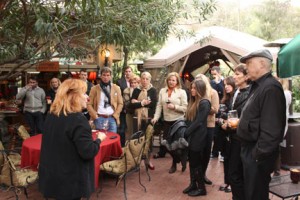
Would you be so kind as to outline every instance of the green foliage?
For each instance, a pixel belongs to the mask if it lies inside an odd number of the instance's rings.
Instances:
[[[300,98],[299,100],[300,96],[300,77],[293,77],[292,82],[293,86],[292,88],[293,104],[293,112],[295,112],[299,113],[300,111]]]
[[[0,6],[0,67],[6,64],[16,64],[15,69],[8,74],[12,74],[18,68],[29,63],[33,64],[56,57],[71,58],[82,58],[89,54],[96,54],[99,48],[108,44],[112,44],[119,45],[127,49],[127,56],[132,52],[151,52],[152,48],[156,49],[160,45],[165,41],[170,33],[180,33],[179,36],[186,33],[175,28],[177,18],[182,18],[188,19],[195,16],[200,21],[205,20],[209,14],[214,10],[214,1],[210,0],[193,5],[193,10],[198,10],[197,15],[190,15],[184,0],[86,0],[50,1],[30,0],[32,1],[14,0],[3,0],[4,4]]]

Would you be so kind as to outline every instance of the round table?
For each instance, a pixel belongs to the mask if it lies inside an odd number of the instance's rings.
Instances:
[[[100,149],[98,153],[95,157],[94,159],[95,177],[95,187],[98,188],[98,181],[100,169],[100,165],[104,162],[108,161],[113,157],[117,157],[121,155],[122,154],[122,150],[120,142],[120,136],[117,134],[112,132],[108,132],[106,140],[102,141],[100,145]],[[42,134],[38,134],[38,135],[33,136],[25,140],[24,141],[22,145],[21,162],[21,167],[29,167],[33,169],[33,170],[37,170],[40,159],[40,154],[42,138]],[[93,131],[92,134],[93,139],[96,139],[96,135],[97,131]]]

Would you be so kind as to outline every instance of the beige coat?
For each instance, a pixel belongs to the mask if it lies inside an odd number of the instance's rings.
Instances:
[[[214,126],[215,128],[215,116],[218,112],[219,108],[219,98],[218,94],[216,90],[212,89],[211,92],[211,98],[209,99],[211,103],[211,107],[212,107],[208,116],[207,121],[207,127],[213,128]]]
[[[111,101],[111,105],[114,111],[113,116],[115,119],[118,125],[120,124],[120,120],[119,117],[123,107],[123,99],[121,93],[120,87],[115,84],[111,84],[111,91],[110,95]],[[94,119],[98,118],[97,113],[98,107],[100,103],[101,92],[102,90],[99,84],[96,84],[98,85],[92,87],[89,96],[90,100],[87,105],[87,107],[91,120],[96,120]]]

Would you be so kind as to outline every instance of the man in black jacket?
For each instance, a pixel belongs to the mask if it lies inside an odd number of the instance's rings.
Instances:
[[[86,70],[84,69],[80,69],[80,72],[79,77],[82,81],[86,82],[87,86],[87,89],[86,94],[89,95],[90,91],[93,86],[93,84],[87,80],[88,74]],[[88,109],[83,109],[83,113],[88,120],[90,119],[90,116],[87,110]]]
[[[129,78],[133,75],[132,68],[129,66],[128,66],[124,68],[124,75],[117,81],[117,85],[120,87],[123,97],[123,92],[126,88],[130,87]],[[126,113],[125,106],[124,106],[122,111],[120,114],[120,125],[118,129],[118,133],[120,134],[121,138],[121,145],[124,146],[125,146],[125,132],[127,127],[126,122]],[[130,134],[132,134],[131,132]]]
[[[241,158],[243,163],[244,171],[245,194],[246,200],[268,200],[269,184],[276,159],[278,155],[279,144],[282,140],[286,121],[285,106],[285,99],[283,90],[279,82],[271,75],[272,61],[272,54],[267,50],[263,49],[249,53],[241,58],[240,61],[246,64],[249,78],[253,81],[253,83],[248,100],[243,108],[237,132],[237,134],[241,141]]]

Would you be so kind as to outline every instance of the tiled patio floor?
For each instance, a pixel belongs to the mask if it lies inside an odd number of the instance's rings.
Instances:
[[[207,176],[213,181],[213,185],[207,187],[208,194],[206,196],[196,197],[190,197],[182,193],[182,191],[189,183],[189,173],[188,169],[182,173],[180,164],[178,167],[177,172],[169,175],[168,170],[171,164],[171,159],[168,154],[165,158],[155,159],[157,160],[152,159],[152,161],[155,166],[155,171],[150,171],[151,177],[151,182],[148,181],[144,166],[142,166],[141,173],[142,183],[147,187],[147,192],[145,192],[138,182],[138,173],[130,174],[127,178],[127,196],[128,200],[135,200],[139,199],[148,200],[182,200],[191,199],[214,200],[231,200],[231,193],[227,193],[218,191],[220,185],[223,184],[223,164],[216,159],[211,159],[207,172]],[[97,196],[97,191],[89,198],[92,200],[100,199],[105,200],[115,200],[124,199],[123,188],[123,182],[120,183],[118,187],[115,187],[115,179],[111,177],[104,177],[102,184],[102,192]],[[29,200],[36,200],[43,199],[42,195],[38,191],[37,183],[28,188]],[[0,193],[0,199],[15,199],[14,195],[12,191],[5,191],[1,188]],[[276,196],[270,194],[270,200],[279,200]],[[19,199],[26,199],[22,191]],[[283,174],[288,172],[281,171],[282,175]]]

